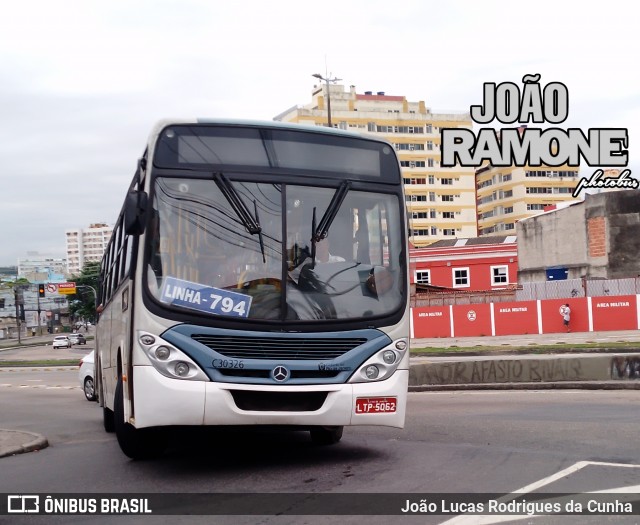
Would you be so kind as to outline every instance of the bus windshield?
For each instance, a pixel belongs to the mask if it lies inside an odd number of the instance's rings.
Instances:
[[[284,183],[252,182],[243,177],[224,174],[225,184],[216,183],[215,175],[208,178],[178,176],[156,176],[152,189],[152,216],[146,236],[147,289],[158,304],[169,311],[184,311],[210,319],[229,318],[278,322],[355,320],[390,315],[404,306],[404,260],[400,203],[397,194],[349,189],[338,203],[335,198],[339,180],[331,187],[306,186]],[[337,207],[329,212],[331,220],[321,239],[315,232],[328,209]],[[232,206],[230,195],[241,200],[240,206]]]

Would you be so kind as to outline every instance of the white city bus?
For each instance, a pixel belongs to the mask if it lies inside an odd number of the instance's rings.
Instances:
[[[115,431],[122,451],[132,459],[159,454],[167,444],[167,427],[264,425],[309,430],[313,442],[327,445],[340,441],[344,425],[404,426],[409,364],[408,262],[405,205],[399,164],[393,148],[386,141],[333,129],[267,122],[195,120],[163,122],[154,127],[133,179],[101,266],[100,316],[97,328],[96,385],[107,431]]]

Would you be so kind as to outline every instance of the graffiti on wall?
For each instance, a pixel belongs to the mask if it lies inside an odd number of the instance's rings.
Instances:
[[[416,374],[415,384],[428,384],[432,385],[484,383],[523,382],[570,381],[584,380],[584,375],[580,359],[504,360],[493,360],[461,362],[432,363],[418,367],[412,367],[412,373]]]
[[[631,356],[627,357],[621,356],[612,358],[611,363],[611,379],[640,379],[640,356]]]

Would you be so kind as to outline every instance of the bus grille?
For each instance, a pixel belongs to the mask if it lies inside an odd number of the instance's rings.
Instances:
[[[271,378],[271,370],[260,370],[244,368],[242,369],[217,369],[217,372],[226,377],[252,378],[269,379]],[[290,379],[331,379],[337,377],[340,372],[336,371],[310,370],[290,370]]]
[[[302,338],[264,337],[249,337],[221,335],[217,336],[196,334],[191,336],[194,340],[227,357],[241,359],[260,359],[271,360],[276,359],[299,360],[327,360],[334,359],[367,342],[367,338],[312,338],[306,339]]]
[[[320,410],[325,401],[327,396],[327,392],[258,392],[235,390],[230,391],[236,405],[240,410],[249,411],[277,411],[308,412]]]

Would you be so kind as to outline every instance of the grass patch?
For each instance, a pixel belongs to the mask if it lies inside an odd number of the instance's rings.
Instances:
[[[80,358],[76,359],[71,359],[49,360],[34,360],[30,361],[20,360],[14,360],[0,361],[0,368],[9,367],[29,367],[56,366],[77,366],[80,360]]]
[[[0,345],[0,350],[4,349],[23,348],[27,348],[47,345],[47,342],[40,342],[30,343],[32,342],[18,344],[17,339],[15,342],[11,341],[12,342],[5,342]]]

